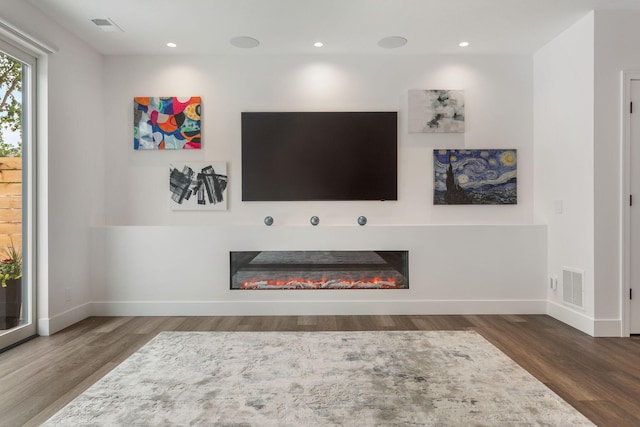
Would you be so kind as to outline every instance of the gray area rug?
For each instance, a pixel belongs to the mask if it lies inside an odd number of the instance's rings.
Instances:
[[[592,426],[587,419],[477,333],[469,331],[385,331],[381,332],[163,332],[70,403],[43,425],[50,426],[321,426],[328,425],[373,426]]]

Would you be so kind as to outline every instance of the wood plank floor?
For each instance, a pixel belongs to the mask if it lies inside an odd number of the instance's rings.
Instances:
[[[391,330],[475,330],[599,426],[640,426],[640,337],[624,338],[592,338],[545,315],[509,316],[492,316],[293,316],[269,317],[92,317],[49,337],[39,337],[0,354],[0,426],[36,426],[40,424],[146,343],[160,331],[308,331]]]

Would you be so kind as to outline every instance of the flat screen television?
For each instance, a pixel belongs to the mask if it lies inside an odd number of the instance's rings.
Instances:
[[[242,145],[242,201],[298,201],[397,200],[397,112],[243,112],[241,117]]]

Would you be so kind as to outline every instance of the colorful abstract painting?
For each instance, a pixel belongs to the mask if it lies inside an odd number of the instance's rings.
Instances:
[[[225,162],[214,162],[212,163],[175,163],[170,165],[169,181],[170,201],[172,210],[227,210],[227,189],[228,185],[227,172],[227,166]]]
[[[201,149],[201,97],[135,97],[134,102],[134,150]]]
[[[517,151],[513,149],[454,150],[444,149],[436,149],[433,156],[434,168],[434,205],[472,204],[499,205],[508,204],[517,204]]]
[[[409,90],[408,98],[409,110],[408,119],[410,133],[463,133],[465,130],[465,112],[464,91],[460,90]]]

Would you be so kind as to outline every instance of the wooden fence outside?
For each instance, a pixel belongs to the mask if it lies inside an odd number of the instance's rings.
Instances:
[[[4,157],[0,157],[0,256],[2,256],[3,249],[9,246],[12,241],[16,248],[22,247],[22,158]]]

